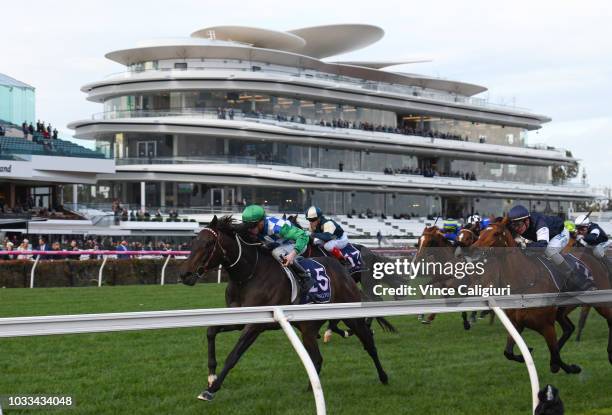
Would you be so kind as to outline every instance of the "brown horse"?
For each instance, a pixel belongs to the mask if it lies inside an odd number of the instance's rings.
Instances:
[[[414,259],[415,262],[432,260],[441,263],[455,263],[464,260],[455,255],[456,249],[449,240],[446,239],[443,233],[435,224],[434,226],[426,227],[418,241],[418,246],[417,253]],[[466,283],[452,276],[444,275],[432,275],[431,278],[433,286],[445,288],[456,288],[462,283]],[[460,246],[467,247],[473,243],[473,238],[467,231]],[[461,312],[464,330],[469,330],[471,325],[466,312]],[[423,324],[431,324],[437,315],[434,312],[425,317],[421,315]],[[460,232],[459,236],[463,235]]]
[[[244,241],[242,232],[229,215],[219,219],[215,216],[208,227],[204,228],[193,242],[190,257],[182,264],[181,275],[182,281],[188,285],[192,285],[208,270],[222,265],[228,273],[229,281],[226,291],[226,304],[230,307],[247,307],[291,304],[291,284],[283,268],[272,256],[268,250],[256,244],[249,244]],[[271,329],[278,329],[278,324],[249,324],[244,326],[212,327],[208,329],[209,353],[208,357],[209,377],[208,387],[197,398],[203,400],[212,400],[229,372],[262,332]],[[328,274],[331,287],[331,302],[340,303],[361,301],[361,293],[342,265],[333,258],[318,258],[317,262],[324,266]],[[383,384],[387,384],[388,378],[380,362],[373,337],[363,318],[342,320],[355,333],[374,362],[379,379]],[[293,323],[302,332],[302,341],[318,372],[320,372],[323,360],[317,343],[317,334],[324,321],[306,321]],[[218,377],[216,375],[215,337],[218,332],[242,329],[239,340],[227,357],[223,368]]]
[[[491,283],[498,286],[510,285],[515,293],[549,293],[558,292],[556,285],[548,276],[548,269],[537,258],[527,255],[518,248],[508,226],[508,217],[499,222],[492,223],[480,233],[480,237],[473,247],[478,248],[485,248],[483,255],[479,260],[485,262],[485,273],[483,277],[483,284]],[[529,328],[539,333],[545,338],[550,354],[550,370],[555,373],[562,369],[567,373],[579,373],[582,369],[576,365],[567,364],[562,360],[555,330],[555,322],[557,317],[558,307],[554,306],[538,308],[506,310],[507,315],[520,334],[525,328]],[[509,334],[504,354],[509,360],[524,362],[523,356],[514,354],[514,341]],[[495,271],[491,272],[492,265],[497,267]],[[510,248],[506,249],[492,249],[494,248]]]
[[[594,256],[591,249],[586,247],[580,247],[575,245],[567,252],[574,256],[587,266],[592,273],[595,285],[600,290],[611,289],[612,287],[607,266],[601,260]],[[580,335],[585,323],[589,311],[592,306],[607,322],[609,329],[608,356],[612,365],[612,307],[608,304],[600,304],[591,306],[583,305],[580,317],[580,330],[578,334]],[[566,316],[578,306],[574,306],[566,312]],[[568,336],[566,340],[570,338]],[[573,323],[572,330],[573,332]]]

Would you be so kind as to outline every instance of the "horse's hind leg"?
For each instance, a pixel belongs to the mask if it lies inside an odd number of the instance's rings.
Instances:
[[[347,319],[343,320],[348,327],[355,333],[372,359],[376,367],[380,381],[384,384],[388,384],[388,377],[381,364],[378,355],[373,336],[371,331],[367,326],[364,319],[360,318],[361,319]]]
[[[208,367],[209,371],[208,380],[209,387],[217,377],[216,374],[217,361],[216,360],[216,334],[223,332],[227,332],[237,330],[241,330],[245,325],[229,325],[227,326],[216,326],[208,327],[207,332],[208,360]]]
[[[468,315],[465,311],[461,313],[462,320],[463,322],[463,326],[465,330],[470,330],[471,326],[471,324],[469,320],[468,319]]]
[[[560,325],[563,331],[562,335],[558,341],[558,347],[560,351],[566,342],[567,342],[575,330],[575,326],[568,316],[577,306],[569,306],[567,307],[559,307],[557,310],[556,320]]]
[[[577,342],[581,341],[583,331],[586,325],[586,323],[589,313],[591,309],[591,306],[587,305],[583,305],[581,309],[579,321],[578,326],[578,330],[577,334],[576,339]]]
[[[340,320],[329,320],[329,323],[326,331],[325,331],[323,339],[324,343],[328,343],[331,339],[332,332],[333,333],[335,333],[340,336],[344,338],[348,337],[352,334],[344,330],[342,330],[338,327],[339,321]]]
[[[607,321],[609,331],[608,344],[607,351],[610,364],[612,364],[612,307],[602,306],[594,306],[597,312],[604,317]]]

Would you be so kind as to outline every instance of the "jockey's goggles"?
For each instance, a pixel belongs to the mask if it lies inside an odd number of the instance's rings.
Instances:
[[[317,217],[315,218],[308,218],[306,219],[310,222],[314,222],[320,219]]]

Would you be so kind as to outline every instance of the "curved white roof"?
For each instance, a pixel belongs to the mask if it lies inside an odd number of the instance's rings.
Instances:
[[[355,66],[364,67],[374,69],[381,69],[393,66],[406,64],[421,63],[431,62],[433,60],[427,59],[418,59],[416,60],[388,61],[339,61],[329,62],[334,64]]]
[[[300,51],[306,45],[306,41],[302,38],[292,33],[252,27],[242,26],[214,26],[201,29],[192,33],[190,37],[197,38],[203,38],[217,40],[221,40],[244,43],[260,48],[273,49],[288,51]]]
[[[305,40],[305,46],[299,53],[320,59],[321,58],[337,55],[363,48],[376,42],[384,36],[384,31],[379,27],[371,25],[361,24],[338,24],[330,25],[309,27],[288,31],[291,33],[300,37]]]

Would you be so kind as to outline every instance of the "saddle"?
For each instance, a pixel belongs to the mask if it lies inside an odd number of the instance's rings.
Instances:
[[[309,291],[299,290],[299,299],[297,293],[297,287],[299,285],[293,271],[288,268],[284,268],[292,284],[292,303],[296,302],[300,304],[319,303],[329,303],[331,300],[331,280],[325,267],[314,259],[308,258],[298,259],[299,264],[314,280],[314,284]]]

